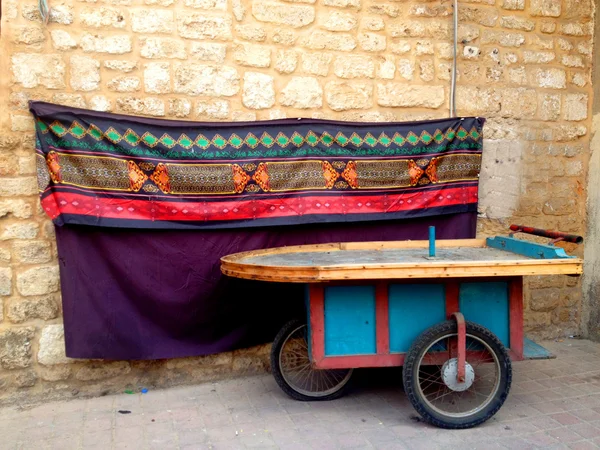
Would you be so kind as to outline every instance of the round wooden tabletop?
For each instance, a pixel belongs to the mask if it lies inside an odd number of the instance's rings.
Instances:
[[[403,241],[323,244],[283,247],[251,251],[229,255],[221,258],[221,270],[226,275],[239,278],[278,282],[320,282],[340,280],[395,279],[514,276],[564,274],[577,275],[582,273],[582,260],[577,258],[567,259],[536,259],[503,250],[487,247],[485,240],[471,239],[467,240],[436,240],[436,258],[428,257],[428,241]]]

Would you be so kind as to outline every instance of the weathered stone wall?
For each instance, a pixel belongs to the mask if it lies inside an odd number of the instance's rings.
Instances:
[[[348,120],[406,120],[447,117],[452,50],[452,5],[450,1],[310,0],[49,0],[53,9],[48,26],[41,23],[36,0],[2,0],[0,76],[0,292],[0,397],[119,391],[129,385],[164,386],[265,368],[265,348],[203,358],[153,362],[74,362],[64,358],[57,259],[52,226],[38,206],[35,176],[33,122],[27,111],[27,100],[38,99],[98,110],[159,117],[207,120],[256,120],[302,116]],[[487,117],[484,168],[482,176],[480,234],[505,233],[509,221],[579,233],[585,230],[586,177],[589,155],[592,37],[592,0],[460,0],[458,113]],[[528,283],[525,320],[530,333],[547,337],[580,333],[582,298],[577,278],[539,277]]]

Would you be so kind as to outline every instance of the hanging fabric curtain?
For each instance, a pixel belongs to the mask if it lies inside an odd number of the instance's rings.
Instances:
[[[283,120],[247,123],[195,123],[135,118],[68,108],[33,102],[32,110],[36,118],[38,142],[38,167],[42,204],[55,223],[144,228],[222,228],[310,223],[385,220],[472,211],[476,210],[478,181],[481,159],[483,120],[478,118],[448,119],[410,123],[350,123],[319,120]]]
[[[368,240],[427,239],[427,225],[436,225],[439,238],[470,238],[475,236],[478,182],[481,158],[483,118],[448,119],[409,123],[356,123],[301,119],[238,123],[197,123],[121,116],[35,102],[30,105],[36,121],[38,176],[42,206],[56,225],[61,280],[67,356],[80,358],[151,359],[210,354],[269,341],[284,321],[302,309],[303,293],[298,287],[222,278],[218,258],[231,253],[274,246]]]

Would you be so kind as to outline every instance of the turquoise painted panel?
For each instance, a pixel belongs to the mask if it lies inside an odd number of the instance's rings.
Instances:
[[[460,285],[459,303],[459,307],[466,320],[479,324],[487,328],[494,333],[507,348],[510,347],[508,289],[508,284],[505,282],[481,282],[477,283],[464,283]]]
[[[419,335],[428,328],[446,320],[445,297],[445,289],[443,284],[398,284],[389,286],[389,317],[390,339],[390,352],[407,352],[412,344]]]
[[[497,236],[492,238],[487,238],[486,243],[488,247],[494,248],[511,252],[531,258],[538,259],[556,259],[575,258],[575,256],[568,255],[563,248],[548,245],[540,244],[510,237],[503,237]]]
[[[334,286],[325,288],[325,300],[324,304],[325,316],[325,355],[330,356],[376,354],[375,294],[375,286]]]

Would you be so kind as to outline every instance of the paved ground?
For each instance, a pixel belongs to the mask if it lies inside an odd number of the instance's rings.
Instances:
[[[568,342],[544,344],[558,355],[557,360],[514,363],[515,373],[512,391],[506,404],[493,419],[476,429],[457,431],[440,430],[419,422],[402,391],[398,370],[365,370],[359,373],[355,389],[343,399],[325,403],[301,403],[286,398],[269,375],[212,384],[131,395],[123,395],[48,404],[24,411],[9,409],[0,410],[0,449],[244,449],[249,448],[314,449],[347,448],[404,449],[471,448],[486,449],[507,448],[513,450],[529,448],[576,449],[600,448],[600,344],[570,339]],[[132,411],[124,415],[118,411]]]

